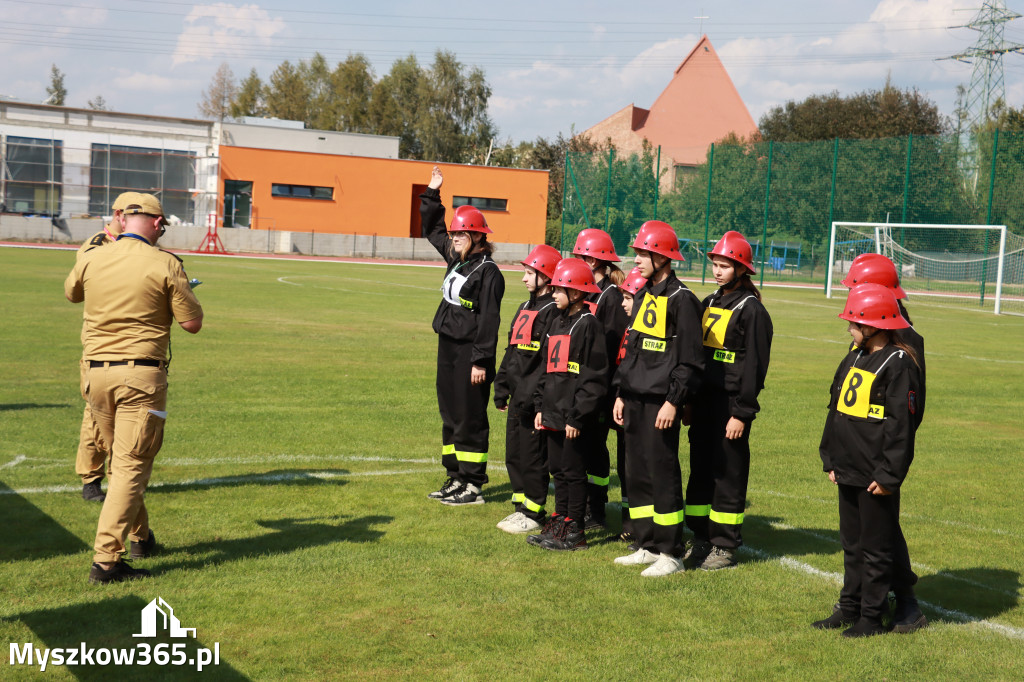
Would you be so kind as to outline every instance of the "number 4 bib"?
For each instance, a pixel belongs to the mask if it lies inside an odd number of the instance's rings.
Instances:
[[[556,335],[548,337],[548,354],[546,371],[550,373],[553,372],[567,372],[569,368],[568,356],[569,358],[570,335]]]
[[[633,323],[632,328],[638,331],[657,338],[664,339],[666,335],[666,325],[668,298],[664,296],[656,296],[646,291],[644,297]]]

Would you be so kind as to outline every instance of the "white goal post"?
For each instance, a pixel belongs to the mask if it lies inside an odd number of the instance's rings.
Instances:
[[[841,282],[855,257],[863,253],[879,253],[887,256],[895,263],[900,274],[901,285],[910,295],[943,298],[959,306],[990,309],[995,313],[1024,314],[1024,238],[1010,233],[1004,225],[970,225],[850,222],[837,221],[831,224],[826,289],[826,296],[832,298],[834,289],[846,292]]]

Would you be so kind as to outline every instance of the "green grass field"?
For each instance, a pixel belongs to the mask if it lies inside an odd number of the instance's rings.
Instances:
[[[764,299],[776,325],[772,364],[752,438],[753,459],[742,562],[736,570],[648,579],[611,561],[625,550],[609,533],[592,537],[591,550],[567,556],[537,549],[493,527],[510,510],[503,461],[504,417],[491,409],[491,480],[484,505],[455,510],[425,499],[442,481],[439,420],[434,393],[435,336],[430,327],[442,272],[436,268],[185,256],[189,274],[206,282],[197,290],[207,315],[199,336],[174,331],[167,432],[146,500],[163,553],[136,564],[155,572],[151,580],[100,587],[86,583],[100,504],[83,502],[73,465],[83,404],[78,390],[81,308],[64,301],[61,283],[73,264],[74,252],[0,248],[0,641],[55,648],[136,646],[142,606],[161,596],[196,635],[189,648],[219,646],[220,662],[197,677],[215,679],[913,679],[1024,679],[1022,448],[1024,444],[1024,318],[961,310],[915,300],[908,305],[928,347],[929,403],[903,500],[903,524],[920,582],[917,591],[932,626],[918,633],[850,641],[808,626],[828,613],[837,596],[842,569],[835,494],[816,456],[828,384],[849,340],[835,302],[815,290],[769,288]],[[193,679],[198,674],[183,667],[88,668],[11,665],[0,666],[0,678]],[[509,272],[502,327],[525,294],[518,274]]]

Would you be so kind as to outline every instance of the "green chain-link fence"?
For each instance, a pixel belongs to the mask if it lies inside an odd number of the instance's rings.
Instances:
[[[589,226],[608,230],[620,255],[629,254],[630,241],[644,220],[661,219],[674,226],[688,260],[676,269],[698,276],[705,276],[705,252],[726,230],[738,230],[752,242],[763,279],[825,283],[830,229],[832,221],[964,224],[1004,224],[1016,235],[1024,234],[1024,133],[993,131],[965,141],[953,135],[856,140],[711,145],[704,163],[693,169],[678,169],[674,188],[665,188],[659,148],[625,157],[613,151],[567,154],[563,202],[561,247],[569,252],[579,231]],[[940,251],[949,247],[937,241],[902,245],[912,249]],[[979,251],[992,245],[971,247]]]

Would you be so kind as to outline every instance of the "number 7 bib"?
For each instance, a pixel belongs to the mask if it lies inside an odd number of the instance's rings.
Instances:
[[[647,335],[662,339],[666,337],[666,326],[668,298],[663,296],[656,296],[646,291],[633,323],[632,328]]]

